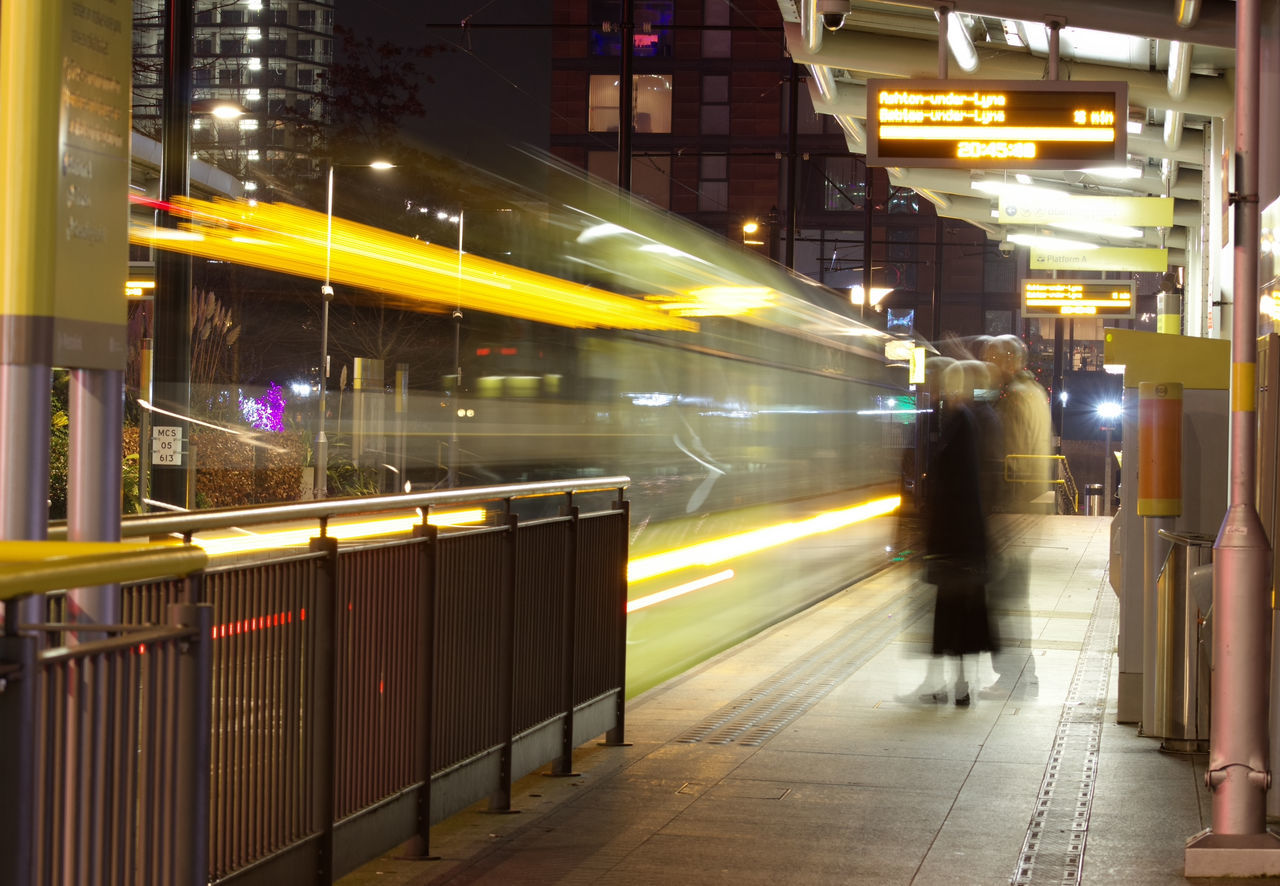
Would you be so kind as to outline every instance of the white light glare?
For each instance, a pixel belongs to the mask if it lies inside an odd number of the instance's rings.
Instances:
[[[1069,393],[1066,391],[1061,391],[1059,395],[1060,402],[1065,406],[1067,404],[1069,397]]]
[[[1105,419],[1113,419],[1119,417],[1122,413],[1122,407],[1120,403],[1113,402],[1108,402],[1098,403],[1096,410],[1099,417]]]
[[[1042,249],[1063,249],[1090,250],[1100,248],[1097,244],[1083,241],[1047,236],[1028,234],[1011,234],[1006,238],[1010,242],[1021,245],[1031,246]]]
[[[1058,221],[1050,222],[1049,226],[1053,228],[1117,239],[1137,239],[1143,236],[1142,230],[1138,228],[1098,221]]]

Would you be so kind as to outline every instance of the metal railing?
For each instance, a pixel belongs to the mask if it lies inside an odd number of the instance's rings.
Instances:
[[[203,883],[207,865],[206,847],[208,780],[209,687],[211,616],[208,606],[175,603],[156,625],[96,625],[95,634],[104,637],[65,647],[52,640],[74,626],[60,624],[19,625],[19,601],[28,596],[84,583],[86,579],[114,582],[196,573],[207,561],[203,551],[189,546],[105,545],[46,542],[17,542],[1,544],[0,599],[5,600],[5,632],[0,641],[0,780],[6,799],[0,810],[0,881],[15,884],[112,884],[138,881],[139,871],[155,883]]]
[[[187,538],[212,529],[314,520],[316,534],[309,546],[208,568],[191,588],[171,579],[135,582],[121,590],[122,631],[145,629],[185,594],[211,609],[209,651],[207,864],[199,882],[328,882],[403,842],[425,857],[430,826],[486,797],[496,810],[510,808],[512,781],[548,763],[560,774],[572,772],[572,748],[604,732],[611,743],[623,741],[628,524],[627,477],[559,483],[540,483],[131,518],[121,526],[124,537],[175,533]],[[421,522],[411,535],[340,543],[327,532],[334,517],[421,508]],[[429,523],[440,507],[479,504],[489,515],[482,526],[442,528]],[[149,677],[141,683],[164,698],[174,687]]]
[[[1065,456],[1055,455],[1011,454],[1004,456],[1004,480],[1008,483],[1029,486],[1044,492],[1052,491],[1054,499],[1054,511],[1060,514],[1079,514],[1078,490]]]

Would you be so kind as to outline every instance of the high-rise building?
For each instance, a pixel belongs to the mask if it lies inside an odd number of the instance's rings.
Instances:
[[[299,176],[310,177],[316,172],[315,150],[320,142],[327,112],[323,94],[333,55],[334,3],[330,0],[194,0],[193,103],[220,101],[240,104],[246,112],[237,119],[225,120],[198,113],[191,115],[193,156],[230,172],[252,189],[274,187]],[[160,138],[163,63],[165,42],[164,0],[134,0],[134,128],[154,138]]]
[[[832,115],[815,113],[808,70],[793,63],[786,49],[778,0],[632,0],[631,61],[633,96],[631,191],[849,295],[869,316],[877,305],[889,325],[925,323],[945,290],[949,328],[973,332],[1010,332],[1014,319],[1015,268],[975,226],[937,216],[930,201],[910,189],[892,185],[883,169],[868,168]],[[603,178],[617,182],[623,0],[554,0],[551,152]],[[939,257],[947,264],[946,280],[939,279]]]

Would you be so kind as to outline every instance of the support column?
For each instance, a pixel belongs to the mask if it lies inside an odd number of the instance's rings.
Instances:
[[[1270,548],[1255,507],[1257,314],[1260,213],[1258,202],[1259,152],[1260,0],[1238,0],[1236,7],[1237,66],[1235,112],[1236,138],[1234,212],[1234,301],[1232,335],[1230,474],[1227,512],[1214,546],[1213,633],[1214,664],[1211,699],[1210,752],[1206,780],[1212,792],[1212,827],[1189,840],[1185,852],[1185,876],[1280,876],[1280,838],[1266,830],[1265,799],[1271,776],[1268,767],[1267,726],[1271,612],[1268,607]]]

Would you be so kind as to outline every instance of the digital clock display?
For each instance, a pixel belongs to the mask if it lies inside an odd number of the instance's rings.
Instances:
[[[1025,279],[1022,284],[1024,317],[1134,317],[1133,293],[1133,282],[1126,281],[1048,279]]]
[[[1065,169],[1124,163],[1126,158],[1127,82],[1037,81],[901,80],[871,79],[867,85],[867,161],[869,165],[896,166],[1025,169]]]

